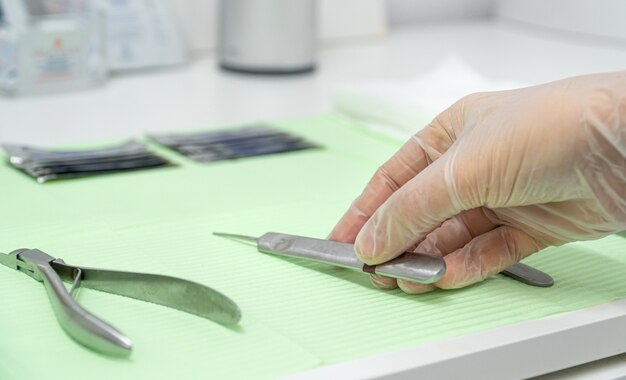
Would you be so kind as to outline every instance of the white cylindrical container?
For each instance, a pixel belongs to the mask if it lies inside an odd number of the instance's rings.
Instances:
[[[221,68],[237,71],[267,74],[285,74],[311,71],[315,66],[316,26],[316,0],[220,0],[218,45]]]

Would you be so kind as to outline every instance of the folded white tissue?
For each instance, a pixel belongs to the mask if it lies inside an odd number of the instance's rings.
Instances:
[[[507,82],[495,82],[485,78],[462,60],[456,57],[449,57],[433,70],[403,82],[376,82],[340,85],[332,91],[332,98],[335,109],[341,113],[356,120],[367,128],[394,138],[404,140],[427,125],[436,115],[464,96],[473,92],[495,91],[523,87],[521,83]]]

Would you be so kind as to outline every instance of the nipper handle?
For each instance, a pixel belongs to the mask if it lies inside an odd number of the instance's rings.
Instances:
[[[24,250],[19,253],[19,260],[32,264],[32,268],[26,268],[31,271],[30,275],[43,283],[58,321],[67,334],[86,347],[108,355],[119,356],[130,356],[132,343],[130,339],[118,330],[89,312],[78,304],[66,289],[61,279],[51,265],[55,259],[41,251],[34,249],[32,250]]]

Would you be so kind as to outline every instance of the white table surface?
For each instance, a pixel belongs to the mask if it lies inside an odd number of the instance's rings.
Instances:
[[[103,87],[86,91],[48,96],[17,98],[0,98],[0,141],[45,145],[66,144],[95,140],[123,138],[149,131],[172,131],[241,123],[262,119],[269,120],[318,114],[331,111],[330,92],[337,84],[366,81],[399,80],[413,77],[434,67],[451,54],[461,57],[480,74],[491,80],[525,83],[539,83],[579,74],[626,69],[626,41],[612,41],[539,29],[501,21],[483,21],[413,26],[393,31],[389,36],[366,40],[345,41],[320,48],[318,69],[312,74],[289,77],[261,77],[224,72],[217,68],[215,58],[211,56],[202,57],[183,67],[113,76]],[[626,355],[615,357],[546,376],[546,379],[575,378],[613,378],[626,373]]]

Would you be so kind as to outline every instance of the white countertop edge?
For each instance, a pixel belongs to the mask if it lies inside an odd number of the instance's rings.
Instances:
[[[584,309],[440,341],[323,367],[286,377],[300,380],[326,378],[356,379],[373,378],[398,379],[410,378],[443,379],[463,378],[498,379],[518,379],[541,375],[626,352],[626,299]]]

